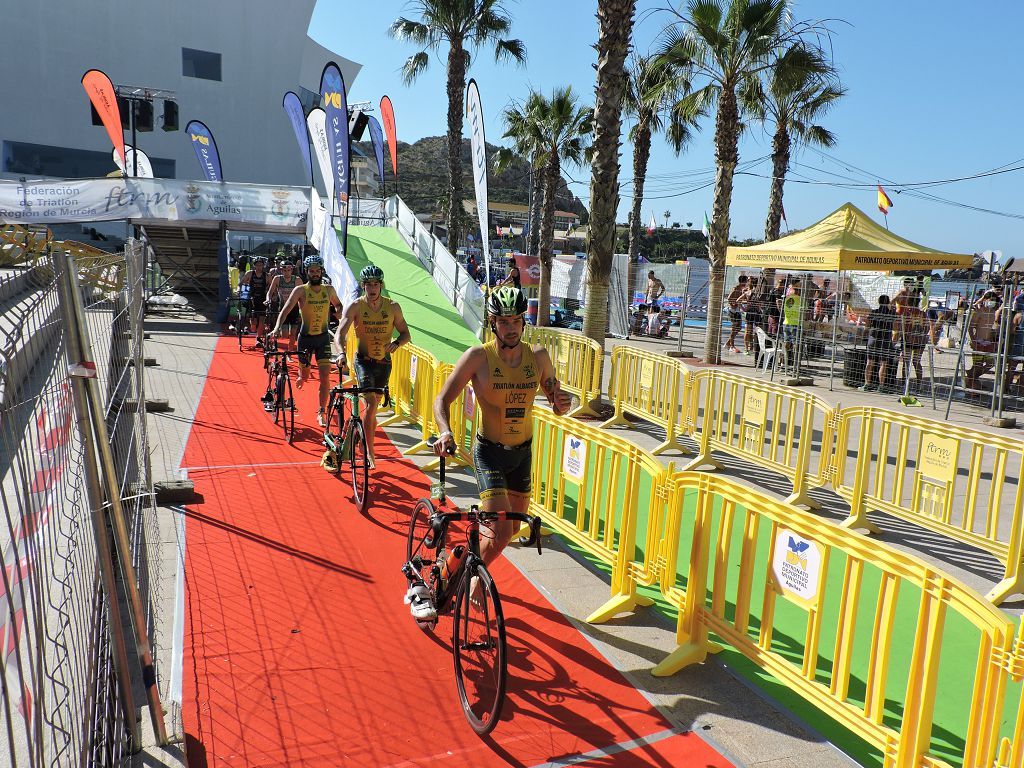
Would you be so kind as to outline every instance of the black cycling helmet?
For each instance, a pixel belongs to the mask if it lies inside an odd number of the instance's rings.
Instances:
[[[361,270],[359,277],[359,282],[362,283],[369,281],[373,281],[384,282],[384,273],[382,269],[373,264],[369,264]]]
[[[494,290],[487,299],[487,314],[494,317],[505,316],[518,316],[526,314],[528,305],[527,300],[520,289],[510,286],[501,286]]]

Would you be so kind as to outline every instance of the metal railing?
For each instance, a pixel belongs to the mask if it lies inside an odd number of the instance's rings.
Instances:
[[[156,737],[166,739],[149,638],[169,637],[169,628],[156,609],[163,586],[150,576],[158,545],[146,439],[142,318],[144,273],[141,247],[132,243],[125,253],[110,257],[99,272],[78,264],[62,250],[0,272],[0,506],[4,515],[0,535],[5,565],[0,574],[0,764],[20,766],[121,765],[142,743],[135,691],[147,691]]]

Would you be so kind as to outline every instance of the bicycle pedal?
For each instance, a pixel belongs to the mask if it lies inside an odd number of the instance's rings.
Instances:
[[[435,628],[437,624],[437,619],[426,621],[416,620],[417,625],[422,629],[427,631],[431,631]]]

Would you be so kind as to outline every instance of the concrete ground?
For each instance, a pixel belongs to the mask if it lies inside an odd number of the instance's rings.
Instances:
[[[668,678],[654,678],[648,670],[675,646],[674,625],[653,611],[643,610],[599,626],[585,625],[582,620],[607,599],[607,578],[577,557],[555,537],[546,538],[544,555],[512,546],[507,557],[578,627],[582,635],[680,729],[696,730],[738,766],[841,766],[857,764],[823,739],[808,724],[799,722],[715,659]],[[204,384],[219,329],[201,314],[175,313],[148,316],[146,355],[157,359],[158,366],[147,369],[147,397],[168,399],[171,411],[148,416],[154,480],[178,479],[183,452]],[[999,563],[985,554],[969,552],[950,563],[948,541],[898,521],[887,521],[881,539],[923,555],[982,591],[998,577]],[[184,552],[183,530],[177,508],[161,508],[164,567],[178,579]],[[780,496],[788,495],[786,479],[724,456],[723,474]],[[184,765],[181,744],[165,749],[152,748],[141,756],[138,765]],[[471,503],[477,487],[465,470],[450,473],[450,493],[457,504]],[[829,390],[827,381],[813,389],[830,402],[878,404],[878,398],[851,390]],[[822,515],[845,519],[849,508],[829,491],[819,490],[813,493],[823,505]],[[639,422],[625,434],[642,447],[651,448],[661,441],[659,430]],[[162,676],[180,670],[180,645],[163,644],[159,661]],[[402,449],[419,439],[410,428],[389,428],[389,437]],[[675,348],[675,341],[639,339],[627,343],[660,353]],[[172,710],[171,729],[183,740],[179,714]],[[978,427],[979,418],[962,408],[962,423]],[[161,606],[166,617],[175,616],[175,604]],[[174,628],[176,642],[180,627],[167,617],[164,624]],[[753,368],[736,367],[735,372],[753,374]],[[169,691],[168,680],[161,680],[161,692]],[[609,339],[608,350],[622,342]],[[605,381],[611,368],[606,356]],[[428,457],[411,457],[421,465]],[[928,408],[921,416],[935,418]]]

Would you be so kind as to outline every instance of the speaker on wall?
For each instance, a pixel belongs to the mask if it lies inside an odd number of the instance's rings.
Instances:
[[[176,102],[168,100],[164,102],[164,107],[162,125],[162,130],[167,131],[175,131],[179,130],[178,106]]]
[[[368,120],[367,115],[361,110],[357,110],[351,115],[349,123],[349,130],[351,141],[360,141],[365,130]]]
[[[154,111],[153,102],[146,100],[141,101],[137,101],[135,107],[136,111],[135,115],[136,129],[140,132],[149,132],[153,130],[154,124]]]

